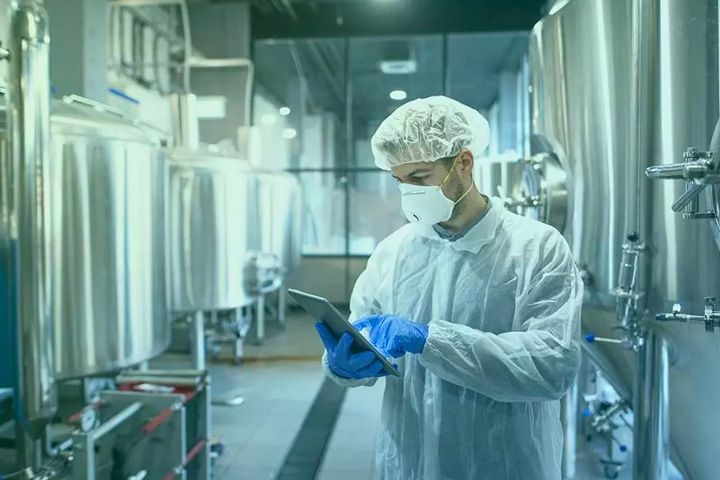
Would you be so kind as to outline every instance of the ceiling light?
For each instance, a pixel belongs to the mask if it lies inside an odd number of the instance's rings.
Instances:
[[[407,93],[403,90],[395,90],[389,93],[391,94],[389,95],[392,100],[401,101],[406,99],[407,97]]]
[[[279,110],[280,115],[285,116],[286,116],[290,115],[291,111],[291,109],[287,107],[281,107]]]
[[[296,137],[297,136],[297,132],[296,130],[292,128],[288,128],[283,131],[283,136],[285,139],[290,140]]]
[[[261,122],[265,125],[273,125],[276,123],[277,119],[275,115],[271,114],[263,114],[261,118]]]

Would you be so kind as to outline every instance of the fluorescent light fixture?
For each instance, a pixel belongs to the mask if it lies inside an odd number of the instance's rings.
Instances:
[[[403,90],[395,90],[389,93],[391,94],[389,95],[392,100],[401,101],[406,99],[407,97],[407,93]]]
[[[291,109],[287,107],[281,107],[279,110],[280,115],[282,116],[286,116],[290,115],[291,111]]]
[[[283,137],[288,140],[294,139],[297,135],[297,131],[295,129],[291,128],[286,128],[288,129],[283,130]]]
[[[381,61],[379,65],[382,73],[390,75],[412,74],[417,72],[417,63],[413,60],[395,60],[393,61]]]
[[[271,114],[263,114],[261,118],[261,122],[265,125],[274,125],[277,121],[277,119],[275,115]]]

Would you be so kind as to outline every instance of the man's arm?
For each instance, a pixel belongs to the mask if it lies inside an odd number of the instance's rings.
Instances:
[[[558,399],[564,395],[576,377],[580,364],[580,323],[583,289],[582,281],[564,239],[558,234],[549,236],[542,249],[536,253],[541,256],[540,264],[523,296],[517,299],[515,315],[522,325],[520,330],[497,335],[440,320],[432,321],[429,326],[429,335],[423,351],[419,358],[421,364],[444,380],[472,390],[498,401],[542,401]],[[494,312],[484,312],[488,316]]]

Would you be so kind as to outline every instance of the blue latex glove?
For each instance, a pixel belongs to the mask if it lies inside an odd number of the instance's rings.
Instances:
[[[350,351],[353,341],[353,337],[347,333],[343,334],[339,341],[338,341],[329,329],[321,322],[316,322],[315,326],[327,351],[327,357],[328,365],[335,375],[343,378],[356,379],[362,379],[374,377],[382,377],[388,375],[383,371],[384,365],[377,359],[372,351],[366,351],[359,353],[352,353]]]
[[[406,353],[421,354],[424,348],[428,337],[429,327],[394,315],[374,315],[363,318],[354,324],[360,330],[370,328],[370,340],[383,354],[395,358],[401,357]]]

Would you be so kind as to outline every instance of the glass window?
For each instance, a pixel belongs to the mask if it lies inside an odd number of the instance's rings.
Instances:
[[[340,176],[335,172],[319,172],[308,171],[299,173],[298,177],[303,188],[304,208],[303,235],[303,253],[307,255],[346,255],[347,230],[346,219],[346,184],[344,176]]]
[[[254,99],[253,125],[259,126],[262,131],[263,150],[274,168],[301,169],[339,168],[345,165],[345,136],[346,96],[344,39],[307,40],[259,41],[255,43],[255,58],[257,77]],[[275,145],[287,145],[287,156],[272,158]]]
[[[349,245],[350,255],[366,256],[372,253],[377,245],[381,241],[400,227],[406,222],[401,206],[400,196],[397,183],[388,172],[381,171],[354,172],[348,177],[349,189],[348,193],[350,226],[349,235],[350,241]]]

